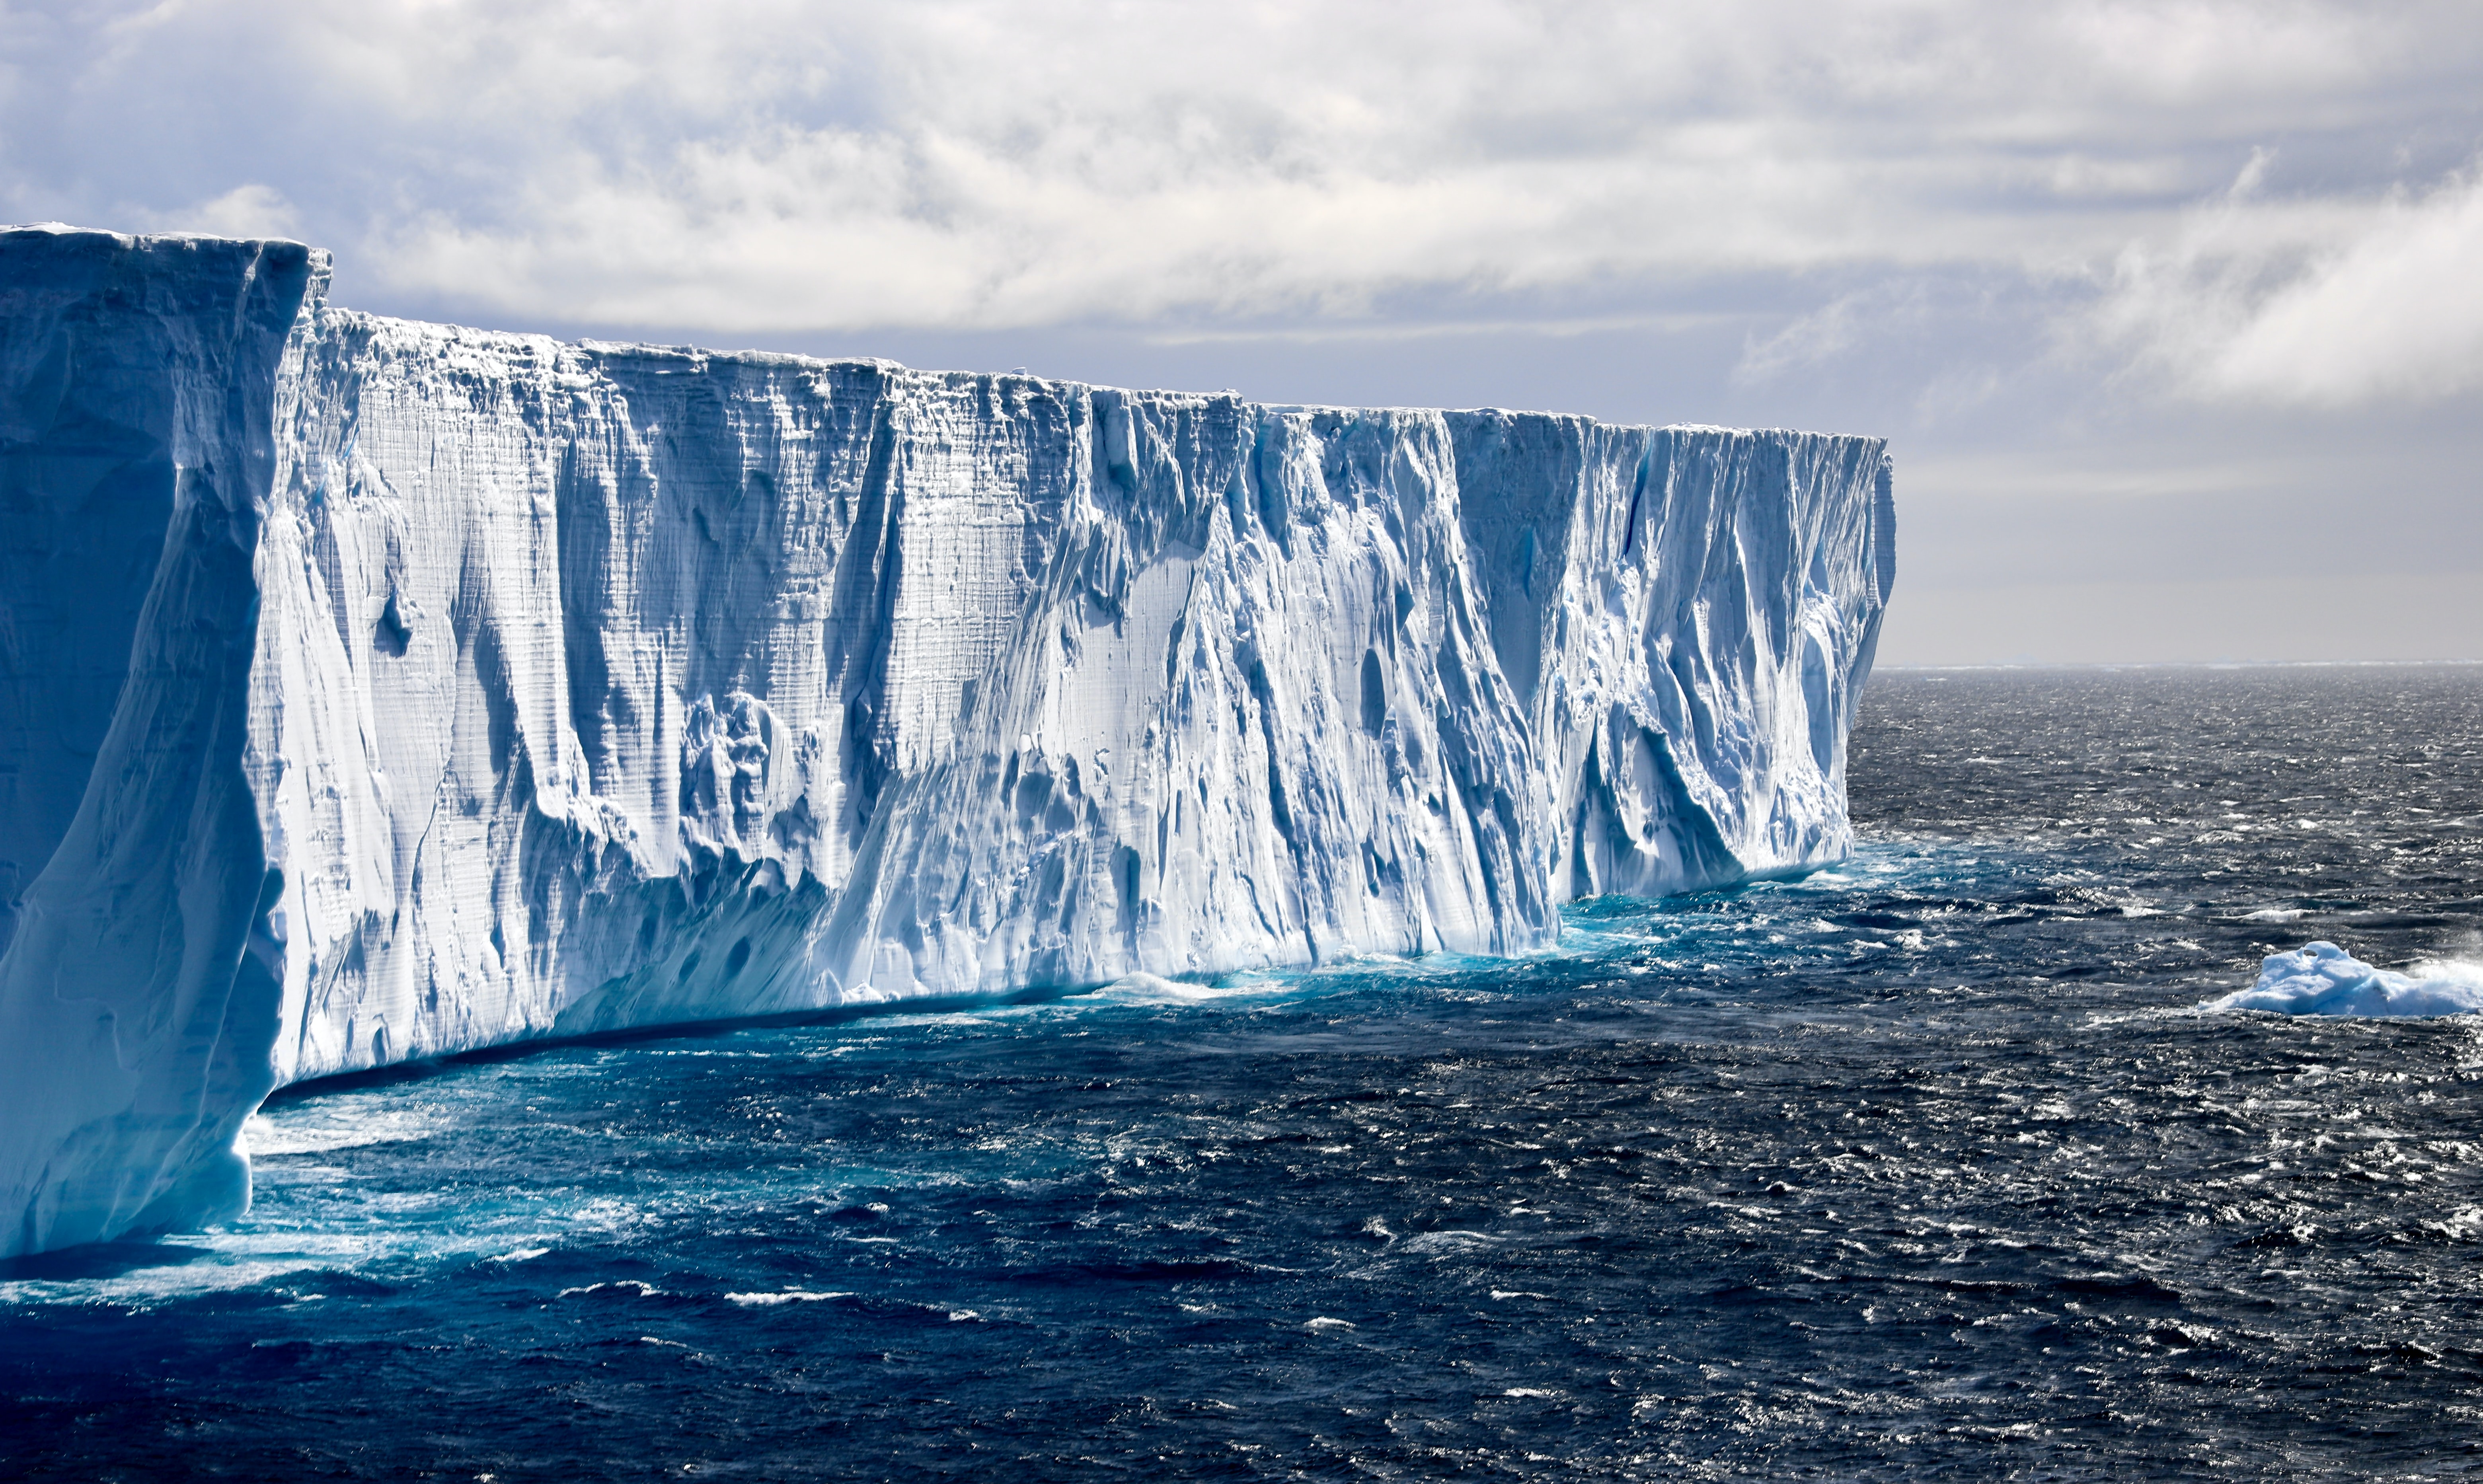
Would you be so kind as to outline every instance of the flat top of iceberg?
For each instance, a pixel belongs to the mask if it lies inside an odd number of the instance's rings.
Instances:
[[[2254,988],[2229,994],[2202,1007],[2210,1011],[2260,1010],[2297,1016],[2420,1018],[2483,1012],[2483,967],[2451,963],[2416,965],[2414,976],[2374,967],[2328,941],[2313,941],[2300,948],[2267,957]]]
[[[593,356],[682,359],[783,367],[871,366],[884,371],[910,371],[934,377],[962,376],[989,382],[1019,381],[1133,394],[1194,397],[1201,401],[1226,399],[1280,413],[1368,415],[1374,414],[1449,412],[1463,415],[1537,419],[1624,431],[1658,431],[1736,436],[1837,437],[1815,430],[1781,428],[1738,428],[1699,423],[1652,423],[1604,420],[1577,413],[1494,407],[1450,409],[1433,407],[1264,402],[1234,391],[1189,392],[1121,386],[1025,372],[992,373],[908,366],[892,358],[867,356],[820,356],[752,349],[724,350],[692,345],[603,339],[587,335],[571,341],[536,332],[458,326],[366,313],[366,318],[407,330],[446,334],[448,338],[505,337],[546,349],[573,349]],[[108,238],[131,247],[149,242],[199,242],[239,240],[293,244],[292,238],[230,239],[208,233],[167,232],[124,233],[57,222],[0,225],[0,237],[19,233]],[[297,244],[323,257],[322,249]]]

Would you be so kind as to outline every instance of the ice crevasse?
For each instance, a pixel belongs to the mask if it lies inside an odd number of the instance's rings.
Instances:
[[[1663,893],[1817,866],[1849,850],[1843,747],[1894,574],[1890,463],[1873,437],[1614,425],[1536,413],[1306,408],[788,356],[574,342],[382,318],[326,304],[327,257],[298,243],[0,229],[0,1256],[218,1220],[248,1203],[244,1119],[280,1084],[501,1043],[659,1023],[1429,951],[1522,953],[1556,940],[1561,902],[1600,892]]]

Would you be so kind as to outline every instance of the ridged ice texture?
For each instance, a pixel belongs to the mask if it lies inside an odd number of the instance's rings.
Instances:
[[[1298,409],[851,361],[599,345],[387,320],[324,305],[324,259],[295,247],[47,232],[2,237],[18,293],[0,351],[13,462],[57,460],[76,431],[41,414],[51,355],[83,403],[197,423],[169,462],[171,535],[150,584],[114,594],[136,659],[91,778],[78,776],[77,742],[13,742],[42,783],[4,825],[30,885],[0,974],[5,1058],[80,1091],[66,1113],[0,1130],[0,1244],[26,1251],[231,1210],[239,1123],[277,1083],[534,1037],[875,1001],[1313,963],[1357,953],[1526,952],[1554,940],[1560,901],[1601,891],[1657,893],[1811,866],[1846,852],[1842,746],[1894,570],[1887,460],[1874,438],[1608,426],[1538,414]],[[12,666],[98,731],[96,640],[21,624]],[[80,541],[137,540],[76,476],[21,484],[7,497],[42,509],[54,566]],[[78,816],[218,817],[220,833],[107,860],[52,822],[82,785]],[[226,979],[179,998],[158,926],[196,911]],[[183,513],[212,509],[245,568],[201,598]],[[209,325],[247,351],[157,362],[134,350],[93,379],[88,347],[206,338]],[[158,764],[148,706],[222,719],[175,766]],[[149,662],[158,629],[194,649],[223,634],[224,669]],[[66,258],[108,265],[137,295],[63,280]],[[61,603],[15,564],[7,601]]]

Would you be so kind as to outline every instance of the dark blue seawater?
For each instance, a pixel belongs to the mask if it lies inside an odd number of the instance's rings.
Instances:
[[[246,1222],[203,1235],[19,1261],[0,1271],[0,1472],[12,1477],[299,1479],[1716,1477],[2432,1477],[2483,1469],[2483,1023],[2200,1014],[2200,1003],[2251,983],[2260,955],[2325,937],[2382,966],[2483,954],[2483,670],[2387,669],[1881,676],[1852,751],[1857,858],[1800,883],[1575,909],[1562,952],[1515,964],[1436,959],[982,1009],[547,1047],[288,1096],[257,1125],[259,1204]]]

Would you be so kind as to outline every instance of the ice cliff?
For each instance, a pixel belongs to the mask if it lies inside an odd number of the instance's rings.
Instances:
[[[866,1002],[1440,950],[1514,954],[1552,942],[1565,899],[1694,888],[1833,861],[1848,849],[1843,744],[1894,571],[1889,463],[1870,437],[1615,426],[1543,414],[1315,409],[845,361],[551,340],[385,319],[326,305],[326,257],[298,245],[33,228],[0,234],[0,1256],[215,1219],[247,1203],[243,1119],[280,1083],[527,1038]]]

